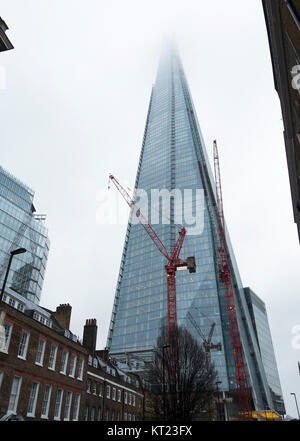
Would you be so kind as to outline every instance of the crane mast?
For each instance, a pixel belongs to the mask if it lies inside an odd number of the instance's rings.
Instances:
[[[214,165],[216,189],[220,246],[218,249],[220,276],[221,279],[224,284],[230,332],[232,343],[233,352],[235,367],[235,373],[237,388],[239,409],[242,418],[249,418],[251,414],[251,401],[250,394],[247,382],[247,377],[245,371],[242,348],[237,319],[231,273],[227,251],[223,205],[221,181],[218,150],[216,139],[213,144]]]

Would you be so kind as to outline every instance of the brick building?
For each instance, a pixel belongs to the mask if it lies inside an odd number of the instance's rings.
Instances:
[[[31,302],[11,289],[7,289],[1,304],[0,333],[0,418],[9,413],[21,415],[25,420],[61,420],[65,421],[84,420],[94,421],[107,420],[143,420],[143,395],[136,378],[125,373],[112,363],[107,351],[96,351],[97,324],[94,319],[87,320],[84,330],[82,343],[69,329],[72,307],[68,304],[59,305],[54,313]]]
[[[139,384],[139,380],[135,376],[128,374],[121,370],[113,360],[110,360],[108,350],[98,351],[96,349],[97,325],[95,320],[87,320],[84,330],[83,339],[83,344],[89,351],[87,370],[87,390],[84,409],[84,420],[97,420],[130,421],[143,420],[143,407],[144,405],[143,394]]]
[[[87,350],[83,347],[78,338],[69,331],[71,312],[71,305],[60,305],[54,313],[34,304],[13,291],[8,289],[4,297],[1,306],[5,313],[4,323],[5,335],[5,340],[0,353],[0,417],[8,413],[14,413],[22,415],[25,419],[48,420],[82,420],[82,411],[81,400],[85,393]]]

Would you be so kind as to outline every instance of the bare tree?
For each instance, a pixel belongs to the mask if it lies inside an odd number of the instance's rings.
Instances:
[[[194,418],[202,403],[209,403],[212,398],[214,390],[214,384],[217,374],[214,366],[203,349],[201,344],[193,337],[185,327],[179,327],[177,331],[177,339],[170,338],[171,342],[179,342],[175,347],[168,344],[167,331],[164,327],[157,341],[157,347],[154,353],[153,361],[148,364],[146,377],[151,386],[154,413],[155,411],[156,418],[171,421],[188,421]],[[177,353],[177,357],[173,356]]]

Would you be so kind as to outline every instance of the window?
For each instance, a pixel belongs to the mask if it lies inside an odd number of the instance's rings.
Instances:
[[[105,420],[108,421],[109,421],[109,411],[110,410],[106,409],[105,416]]]
[[[52,343],[50,351],[49,362],[48,369],[53,370],[55,370],[55,368],[57,352],[58,347]]]
[[[100,384],[99,391],[99,396],[103,397],[103,384]]]
[[[117,391],[118,395],[118,402],[121,402],[121,390],[118,389],[118,393]]]
[[[106,391],[106,398],[110,399],[111,387],[108,385],[107,384]]]
[[[124,421],[127,421],[127,414],[128,413],[124,412]]]
[[[1,387],[3,376],[3,372],[1,369],[0,374],[0,387]]]
[[[87,381],[87,390],[86,388],[87,393],[91,393],[91,381],[89,378]]]
[[[132,414],[128,413],[128,421],[131,421],[131,415]]]
[[[112,410],[111,419],[113,421],[115,421],[115,412],[116,411]]]
[[[22,330],[21,338],[19,348],[18,357],[25,360],[26,358],[27,349],[28,345],[29,337],[29,332]]]
[[[0,351],[3,352],[8,353],[8,350],[11,336],[12,330],[12,324],[8,323],[5,323],[4,326],[4,343],[3,347],[1,344],[0,349]]]
[[[136,404],[136,397],[134,394],[132,397],[132,405],[135,406]]]
[[[116,400],[116,389],[117,388],[113,387],[112,392],[112,398],[115,402]]]
[[[84,360],[82,357],[79,361],[78,375],[77,379],[80,380],[82,380],[83,376]]]
[[[94,421],[95,417],[95,409],[96,408],[92,407],[90,416],[90,420],[93,421]]]
[[[63,394],[63,390],[62,389],[58,389],[57,392],[56,400],[55,404],[54,417],[55,420],[60,420],[61,410]]]
[[[38,366],[43,366],[44,353],[45,351],[46,341],[44,339],[40,339],[39,342],[36,358],[35,364],[40,365]]]
[[[37,400],[39,387],[39,383],[33,382],[32,385],[30,394],[28,407],[27,416],[34,417],[35,415],[36,404]]]
[[[19,377],[15,376],[13,380],[10,397],[8,408],[8,412],[16,413],[17,409],[18,402],[21,384],[21,377]]]
[[[52,388],[50,385],[46,385],[45,388],[44,395],[42,403],[41,416],[41,418],[48,418],[49,407],[50,403],[51,393]]]
[[[73,415],[73,420],[76,421],[78,420],[79,413],[80,399],[80,394],[76,394],[74,398]]]
[[[126,391],[124,394],[124,401],[126,405],[128,401],[128,397],[127,399],[128,395],[128,394]]]
[[[87,421],[88,420],[89,408],[87,405],[85,408],[84,419],[84,421]]]
[[[67,421],[70,419],[71,402],[72,400],[72,392],[68,391],[66,395],[65,409],[64,412],[64,420]]]
[[[101,421],[102,419],[102,409],[100,406],[98,409],[98,421]]]
[[[97,383],[95,382],[93,382],[93,388],[92,392],[95,396],[97,393]]]
[[[129,393],[129,403],[127,404],[131,405],[132,403],[132,395],[133,394]]]
[[[61,368],[60,373],[65,374],[66,374],[67,365],[68,359],[68,355],[69,355],[68,351],[64,350],[63,349],[61,363]]]
[[[19,302],[17,304],[17,309],[22,312],[24,311],[25,307],[25,305]]]
[[[71,355],[70,364],[70,370],[69,375],[70,377],[74,378],[75,374],[76,364],[77,358],[78,357],[74,354]]]
[[[8,300],[8,304],[13,307],[15,306],[15,300],[13,298],[9,297]]]

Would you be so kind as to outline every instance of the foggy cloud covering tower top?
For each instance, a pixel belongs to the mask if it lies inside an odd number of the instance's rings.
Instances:
[[[198,214],[202,208],[203,229],[195,230],[186,222],[183,213],[181,225],[187,228],[188,233],[181,252],[181,257],[196,256],[197,272],[191,275],[188,271],[177,271],[176,287],[178,326],[183,325],[202,343],[200,336],[189,318],[190,313],[204,335],[208,336],[212,323],[216,323],[212,340],[217,349],[211,356],[218,372],[221,390],[228,391],[235,397],[236,386],[234,361],[228,319],[224,286],[219,277],[218,264],[218,253],[219,239],[214,180],[197,117],[180,58],[175,44],[169,40],[164,40],[155,83],[152,90],[135,184],[135,189],[143,189],[150,195],[151,189],[174,189],[184,195],[184,190],[192,190],[191,206]],[[155,346],[162,327],[167,324],[167,291],[164,266],[166,262],[140,225],[133,222],[130,216],[125,239],[107,343],[111,356],[121,360],[124,353],[134,353],[147,358]],[[228,234],[227,240],[232,276],[236,309],[247,377],[255,409],[276,409],[275,397],[282,391],[274,391],[268,383],[258,344],[252,324],[242,284]],[[153,227],[168,250],[172,250],[178,237],[178,229],[175,222],[178,208],[170,199],[169,222],[165,223],[162,217]],[[202,189],[204,196],[204,208],[196,197],[196,189]]]

